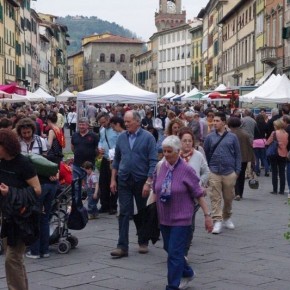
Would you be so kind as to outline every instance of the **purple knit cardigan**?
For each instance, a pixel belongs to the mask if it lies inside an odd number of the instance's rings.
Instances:
[[[194,198],[197,198],[203,195],[203,191],[199,184],[199,179],[196,174],[193,168],[188,166],[181,158],[178,163],[173,172],[172,182],[171,187],[171,196],[170,200],[164,203],[160,201],[160,196],[162,185],[166,175],[168,169],[166,165],[166,161],[162,162],[157,176],[156,170],[154,174],[153,185],[153,190],[156,195],[157,193],[157,208],[159,219],[160,225],[175,226],[186,226],[191,225],[193,212],[194,208]]]

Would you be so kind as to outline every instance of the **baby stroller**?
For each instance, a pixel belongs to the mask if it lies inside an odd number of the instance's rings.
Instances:
[[[58,191],[52,205],[50,220],[50,227],[52,230],[52,234],[50,235],[49,242],[50,245],[57,245],[58,251],[60,254],[64,254],[69,253],[70,249],[74,249],[78,244],[78,239],[73,235],[69,232],[68,221],[72,209],[73,197],[77,194],[75,191],[75,185],[78,184],[80,185],[83,179],[87,175],[84,170],[81,175],[76,179],[72,181],[71,185],[61,187]]]

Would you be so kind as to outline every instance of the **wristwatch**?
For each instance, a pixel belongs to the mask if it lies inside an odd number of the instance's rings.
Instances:
[[[204,216],[206,217],[208,217],[206,216],[211,217],[211,212],[207,212],[209,213],[205,213]]]

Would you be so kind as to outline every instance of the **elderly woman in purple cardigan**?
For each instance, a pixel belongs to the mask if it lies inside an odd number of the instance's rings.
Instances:
[[[205,200],[203,191],[199,184],[199,180],[193,168],[187,165],[179,156],[181,147],[180,139],[176,136],[169,136],[162,142],[163,153],[166,160],[160,161],[154,175],[153,190],[156,195],[157,208],[162,236],[164,243],[164,248],[168,255],[167,264],[168,272],[167,276],[168,280],[168,284],[165,290],[172,290],[185,289],[187,285],[194,277],[194,272],[190,266],[186,263],[185,256],[186,246],[191,230],[191,222],[194,209],[194,199],[197,199],[203,211],[205,218],[205,227],[208,232],[212,232],[213,224],[212,219]]]

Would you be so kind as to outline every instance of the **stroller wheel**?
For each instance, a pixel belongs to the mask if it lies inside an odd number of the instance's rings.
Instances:
[[[62,228],[58,227],[56,227],[51,235],[50,234],[49,241],[49,245],[51,245],[56,244],[59,240],[61,236],[62,230],[63,232]]]
[[[67,239],[70,243],[71,244],[71,248],[73,249],[76,248],[77,244],[78,246],[78,238],[72,235],[70,236],[68,236]]]
[[[71,245],[69,241],[65,240],[61,241],[58,245],[58,252],[61,254],[66,254],[70,251],[71,247]]]

